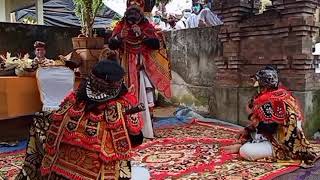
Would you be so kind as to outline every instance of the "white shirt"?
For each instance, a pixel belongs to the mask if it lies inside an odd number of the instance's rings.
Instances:
[[[158,29],[165,30],[166,28],[166,24],[162,21],[161,20],[159,24],[154,24],[155,28]]]
[[[190,17],[187,19],[187,23],[189,28],[197,28],[199,23],[199,20],[198,15],[197,15],[193,13],[192,13]]]
[[[166,26],[167,27],[163,30],[168,31],[176,30],[176,25],[173,27],[171,27],[171,25],[167,23]]]
[[[207,8],[202,9],[199,14],[199,22],[200,20],[204,22],[205,22],[207,26],[215,26],[223,24],[223,22],[218,18],[216,14],[213,13],[210,9],[206,7]]]
[[[182,17],[177,23],[175,27],[177,30],[182,29],[187,29],[189,27],[187,21],[188,20],[184,17]]]

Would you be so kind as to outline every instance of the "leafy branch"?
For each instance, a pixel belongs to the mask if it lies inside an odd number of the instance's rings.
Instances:
[[[102,0],[73,0],[73,1],[75,5],[75,12],[76,16],[80,19],[82,30],[82,34],[88,37],[93,37],[93,29],[94,21],[98,13],[102,6],[103,5]]]

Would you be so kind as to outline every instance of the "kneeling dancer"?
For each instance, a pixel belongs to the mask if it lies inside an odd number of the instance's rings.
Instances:
[[[46,153],[42,161],[41,172],[44,177],[48,179],[93,179],[97,180],[114,179],[130,179],[132,169],[129,159],[132,154],[132,147],[142,144],[143,138],[141,130],[143,126],[143,121],[138,112],[144,110],[143,106],[137,105],[138,101],[134,95],[128,91],[123,82],[124,71],[118,63],[110,60],[104,60],[97,63],[94,67],[88,79],[83,81],[76,92],[69,94],[61,105],[61,108],[51,116],[52,120],[47,136],[47,140],[45,146]]]
[[[314,152],[310,144],[304,134],[302,127],[303,115],[295,98],[291,94],[291,93],[281,86],[279,84],[278,70],[271,66],[267,66],[267,67],[257,72],[254,77],[255,84],[254,86],[258,88],[258,94],[254,97],[249,105],[250,112],[249,119],[251,121],[251,125],[247,126],[242,133],[241,136],[245,143],[240,148],[239,152],[241,157],[247,160],[254,161],[259,159],[268,158],[279,160],[301,160],[305,165],[309,166],[313,164],[318,157]]]

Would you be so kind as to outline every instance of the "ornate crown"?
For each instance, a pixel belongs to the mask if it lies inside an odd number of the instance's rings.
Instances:
[[[139,7],[142,11],[144,10],[144,6],[145,6],[144,0],[127,0],[127,8],[132,7],[130,6],[135,6]]]

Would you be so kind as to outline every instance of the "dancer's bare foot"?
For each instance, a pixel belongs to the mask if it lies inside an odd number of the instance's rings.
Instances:
[[[240,147],[243,145],[239,144],[235,144],[231,145],[222,147],[222,150],[225,152],[229,154],[234,154],[239,153]]]

